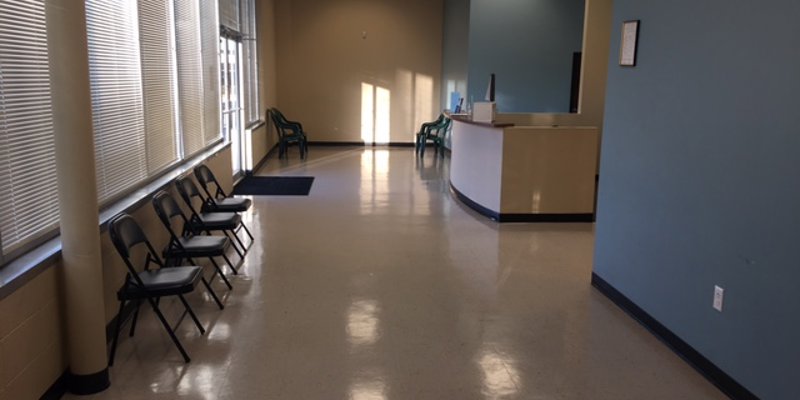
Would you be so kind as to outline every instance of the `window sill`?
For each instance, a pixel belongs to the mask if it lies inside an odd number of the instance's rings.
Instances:
[[[255,130],[266,124],[266,121],[262,119],[258,119],[246,125],[245,129],[248,130]]]
[[[53,265],[61,256],[61,242],[60,237],[56,237],[33,249],[0,268],[0,300],[5,298]],[[190,171],[198,165],[229,147],[230,143],[225,141],[221,142],[195,155],[191,158],[153,181],[102,210],[99,214],[100,229],[103,233],[107,228],[107,222],[114,216],[122,212],[131,212],[146,203],[153,194],[160,190],[165,188],[176,178]]]

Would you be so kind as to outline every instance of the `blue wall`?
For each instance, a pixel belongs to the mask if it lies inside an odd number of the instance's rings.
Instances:
[[[499,112],[569,112],[572,63],[573,53],[581,51],[585,0],[472,0],[470,12],[468,91],[475,101],[482,101],[485,95],[489,74],[495,73],[497,77],[496,96]]]
[[[469,16],[470,0],[445,0],[444,5],[442,81],[442,109],[449,109],[450,93],[457,90],[462,97],[466,96],[467,90],[468,43],[469,33]]]
[[[615,0],[613,31],[600,173],[595,272],[762,399],[797,399],[800,366],[800,115],[797,98],[800,90],[800,2],[792,0],[756,2],[749,0],[675,0],[671,1]],[[618,66],[620,24],[627,19],[641,19],[638,66],[626,69]],[[724,313],[712,309],[713,288],[716,283],[726,289]]]

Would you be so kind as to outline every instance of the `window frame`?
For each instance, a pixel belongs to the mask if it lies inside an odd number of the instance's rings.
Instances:
[[[211,140],[205,140],[202,146],[191,154],[186,154],[183,150],[183,136],[181,131],[179,105],[181,100],[177,91],[177,64],[172,68],[175,81],[172,90],[175,102],[174,117],[176,128],[178,154],[175,160],[161,167],[148,172],[145,178],[102,200],[98,199],[98,212],[101,218],[101,228],[106,220],[117,213],[131,208],[134,203],[142,201],[153,193],[153,187],[162,187],[170,183],[177,176],[229,146],[229,142],[222,134],[221,129],[217,129],[217,136]],[[59,233],[58,218],[56,215],[56,222],[41,230],[18,245],[14,244],[9,250],[3,251],[2,244],[8,242],[0,234],[0,289],[4,290],[9,283],[51,257],[55,247],[52,243],[58,242]],[[176,42],[175,0],[168,0],[172,11],[171,40]],[[141,41],[137,31],[137,54],[141,55]],[[138,1],[135,7],[137,30],[139,24]],[[212,8],[216,15],[215,20],[219,22],[219,10],[216,6]],[[201,1],[207,0],[188,0],[195,3],[199,13]],[[172,56],[177,59],[177,50],[173,45]],[[51,59],[48,51],[48,59],[46,67],[49,71]],[[219,95],[219,81],[215,80],[216,92]],[[214,52],[214,61],[218,60],[218,52]],[[215,43],[219,40],[219,31],[215,29],[217,37]],[[219,106],[219,96],[213,101]],[[52,190],[58,190],[56,180]],[[42,259],[43,252],[51,254]],[[216,124],[221,128],[221,117]],[[198,58],[203,58],[202,48]],[[38,0],[41,4],[44,8],[44,0]],[[203,39],[198,34],[198,43]],[[147,157],[146,147],[143,157]],[[55,157],[54,147],[51,156]],[[54,141],[54,133],[50,133],[52,137]],[[12,17],[16,13],[9,13]],[[140,65],[140,77],[142,77]]]
[[[55,129],[53,125],[51,95],[52,91],[50,75],[52,56],[47,39],[47,21],[45,0],[6,0],[0,6],[4,12],[0,17],[0,47],[5,55],[0,61],[0,121],[3,125],[3,132],[0,138],[3,172],[0,176],[6,177],[1,214],[9,217],[0,229],[0,267],[46,240],[42,237],[50,237],[58,230],[59,210],[57,199],[48,194],[57,188],[58,182],[52,171],[55,167]]]

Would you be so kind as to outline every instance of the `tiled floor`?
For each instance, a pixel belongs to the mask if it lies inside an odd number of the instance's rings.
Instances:
[[[210,300],[198,294],[189,298],[209,332],[201,337],[188,319],[180,326],[179,335],[194,360],[186,365],[150,312],[144,313],[135,338],[123,338],[112,374],[112,388],[92,399],[416,399],[723,399],[722,394],[639,325],[589,285],[594,238],[592,224],[495,224],[460,205],[448,191],[446,162],[435,162],[431,151],[420,164],[410,148],[311,148],[310,159],[301,163],[294,148],[288,161],[271,160],[263,174],[316,176],[309,197],[254,197],[255,207],[246,218],[257,240],[249,252],[241,275],[233,278],[234,290],[226,295],[226,309],[220,312]],[[170,307],[174,318],[178,316],[178,307]]]

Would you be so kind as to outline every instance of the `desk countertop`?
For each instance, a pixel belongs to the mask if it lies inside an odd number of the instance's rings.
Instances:
[[[445,112],[445,115],[452,120],[475,125],[487,127],[503,128],[512,127],[516,125],[512,123],[488,122],[478,122],[472,120],[471,115],[467,114],[454,114],[448,111],[449,112]]]

